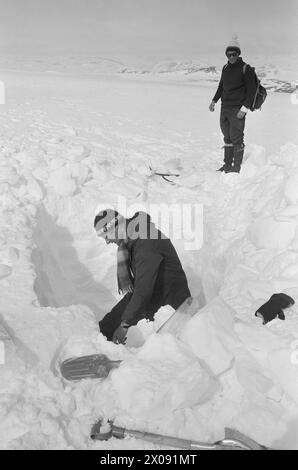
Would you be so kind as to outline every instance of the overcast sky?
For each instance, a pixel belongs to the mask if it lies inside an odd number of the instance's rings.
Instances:
[[[233,33],[238,33],[243,55],[264,53],[264,57],[274,54],[297,52],[298,36],[298,0],[0,0],[0,54],[14,54],[21,55],[76,54],[97,55],[117,58],[134,57],[148,59],[179,58],[196,58],[201,56],[223,54],[226,45]]]

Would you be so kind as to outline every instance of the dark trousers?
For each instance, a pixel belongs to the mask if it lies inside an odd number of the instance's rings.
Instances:
[[[222,106],[220,116],[220,124],[221,130],[223,134],[225,144],[232,144],[235,146],[243,146],[244,142],[245,117],[241,119],[237,118],[237,114],[240,108],[223,108]]]
[[[122,320],[122,316],[133,294],[126,294],[113,308],[110,312],[106,314],[104,318],[99,322],[99,328],[101,333],[110,341],[112,341],[114,332],[118,327]],[[137,317],[130,321],[130,326],[135,325],[142,319],[146,318],[149,320],[153,321],[154,315],[164,304],[161,299],[155,296],[155,300],[153,299],[147,304],[145,310],[141,312]]]

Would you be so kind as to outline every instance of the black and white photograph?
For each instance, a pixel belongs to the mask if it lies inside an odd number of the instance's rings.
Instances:
[[[197,465],[204,450],[298,450],[298,0],[54,0],[0,0],[0,450],[89,450],[99,465],[117,465],[135,468],[141,464],[164,465]]]

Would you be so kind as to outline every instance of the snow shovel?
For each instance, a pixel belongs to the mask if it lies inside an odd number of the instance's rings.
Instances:
[[[109,374],[112,369],[119,367],[121,360],[110,360],[106,355],[102,354],[94,354],[92,355],[82,356],[80,357],[70,358],[62,362],[60,366],[60,370],[63,377],[68,380],[73,381],[80,380],[86,378],[96,379],[97,378],[106,378]]]
[[[187,450],[270,450],[240,432],[229,428],[225,428],[225,435],[224,439],[213,443],[208,443],[188,440],[180,438],[164,435],[127,429],[122,427],[115,426],[111,420],[103,424],[103,420],[98,420],[93,426],[90,434],[91,439],[104,441],[114,437],[119,439],[123,439],[126,437],[132,437],[163,446]]]

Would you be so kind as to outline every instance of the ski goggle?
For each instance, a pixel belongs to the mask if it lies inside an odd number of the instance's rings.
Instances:
[[[225,55],[229,58],[238,56],[238,52],[229,52]]]

